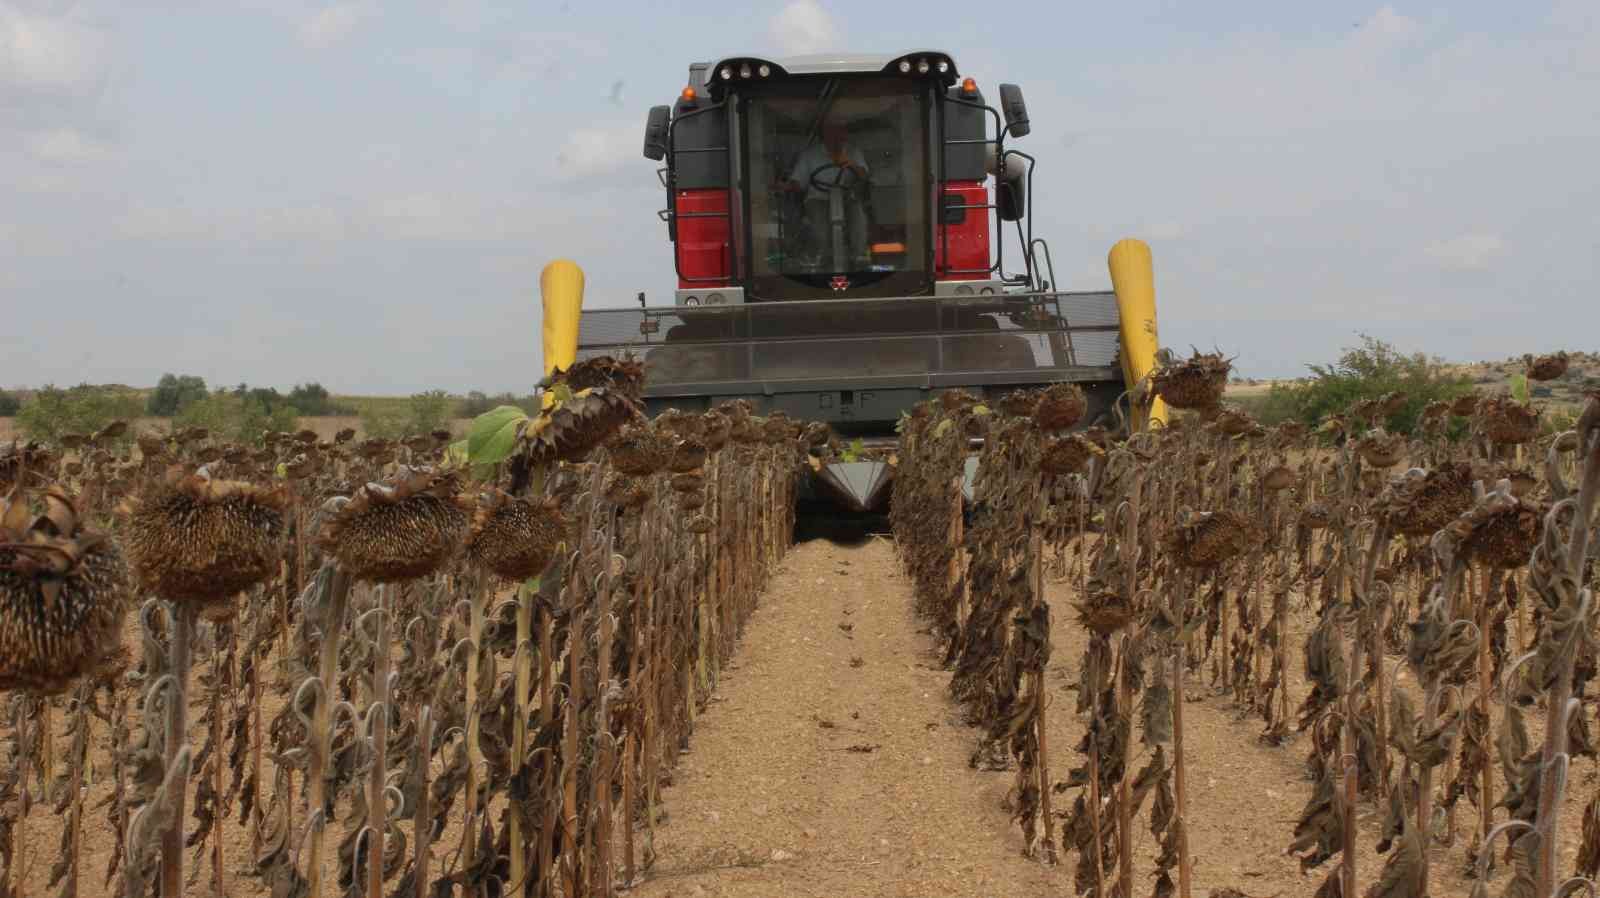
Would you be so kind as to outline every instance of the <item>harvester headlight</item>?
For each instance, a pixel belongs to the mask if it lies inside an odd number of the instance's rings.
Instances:
[[[720,77],[724,80],[731,80],[733,73],[731,66],[722,66],[719,71]]]
[[[747,64],[743,64],[740,68],[739,73],[741,78],[750,78],[752,73],[751,67]]]
[[[994,295],[995,291],[993,287],[989,286],[981,288],[980,293],[983,295]]]
[[[967,285],[956,286],[954,291],[955,295],[962,296],[968,296],[973,295],[974,291],[972,287]]]
[[[770,66],[766,64],[761,64],[758,69],[758,74],[763,78],[770,76],[771,72]]]
[[[685,305],[690,306],[696,306],[700,305],[700,299],[696,296],[692,295],[685,298]]]
[[[898,65],[899,71],[902,73],[909,73],[911,69],[911,64],[909,60],[901,60]]]
[[[725,296],[721,293],[711,293],[706,298],[706,305],[722,305],[725,301]]]
[[[929,64],[926,58],[918,61],[917,66],[917,70],[919,74],[927,74],[929,70]]]
[[[938,72],[942,74],[948,73],[950,66],[949,62],[946,60],[940,60],[937,65]]]

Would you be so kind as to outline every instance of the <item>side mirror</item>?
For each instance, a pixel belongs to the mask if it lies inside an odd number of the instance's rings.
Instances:
[[[1012,155],[1007,161],[1004,174],[996,180],[995,199],[999,219],[1003,221],[1022,221],[1026,214],[1026,187],[1028,172],[1027,166],[1021,158]]]
[[[667,143],[671,110],[669,106],[661,105],[650,108],[648,115],[643,147],[644,158],[654,161],[661,161],[667,155]]]
[[[1026,106],[1020,87],[1014,84],[999,84],[1000,109],[1011,136],[1016,137],[1026,136],[1031,130]]]

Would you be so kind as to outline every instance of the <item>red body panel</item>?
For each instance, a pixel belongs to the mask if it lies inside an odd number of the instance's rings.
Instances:
[[[935,240],[935,262],[936,278],[942,280],[984,280],[990,278],[990,209],[965,209],[962,222],[944,225],[944,216],[938,213],[938,227]],[[983,181],[952,181],[945,184],[944,196],[960,198],[956,202],[962,205],[984,205],[990,202],[988,191]],[[952,269],[981,269],[959,273],[950,273]],[[948,259],[944,256],[948,237]]]
[[[679,288],[689,288],[725,284],[731,275],[732,250],[730,237],[729,190],[720,188],[678,189],[674,199],[677,240],[675,248],[678,258]],[[692,213],[720,213],[715,215],[701,216]]]

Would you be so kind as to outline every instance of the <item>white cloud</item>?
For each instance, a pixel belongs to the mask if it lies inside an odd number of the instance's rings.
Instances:
[[[104,40],[97,31],[65,17],[25,12],[15,4],[0,0],[0,83],[9,83],[32,89],[75,90],[93,85],[101,74]]]
[[[32,134],[26,138],[25,145],[29,154],[42,163],[69,164],[89,162],[103,158],[109,153],[106,145],[74,128],[59,128]]]
[[[376,4],[367,0],[355,0],[351,2],[332,4],[314,12],[302,21],[299,28],[299,40],[305,46],[312,49],[323,49],[334,45],[345,39],[365,20],[375,15],[377,11]]]
[[[558,151],[557,159],[563,179],[574,180],[614,172],[635,161],[642,145],[643,125],[641,121],[636,123],[617,123],[589,128],[579,128],[571,132]]]
[[[1368,32],[1382,38],[1397,41],[1404,41],[1416,35],[1420,29],[1419,22],[1398,12],[1391,6],[1384,6],[1378,10],[1362,24]]]
[[[839,31],[831,14],[816,0],[795,0],[787,4],[774,16],[769,25],[769,35],[781,50],[790,54],[816,53],[835,48],[839,37]]]
[[[1467,271],[1486,270],[1507,251],[1505,241],[1498,235],[1482,233],[1469,233],[1432,243],[1424,249],[1425,255],[1447,269]]]

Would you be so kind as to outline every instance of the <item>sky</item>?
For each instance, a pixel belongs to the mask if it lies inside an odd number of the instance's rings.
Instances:
[[[1369,333],[1407,349],[1468,361],[1553,349],[1600,351],[1600,2],[1422,4],[1234,2],[1008,3],[751,0],[734,15],[699,2],[293,2],[0,0],[0,384],[153,383],[165,371],[275,387],[316,379],[337,392],[403,394],[424,389],[526,391],[540,376],[538,273],[552,258],[574,258],[587,272],[586,306],[631,305],[638,290],[669,303],[674,280],[654,164],[639,155],[646,109],[674,99],[692,61],[729,55],[942,48],[991,95],[1000,80],[1023,86],[1034,130],[1016,145],[1040,159],[1034,179],[1035,233],[1048,237],[1062,288],[1107,290],[1106,251],[1121,236],[1145,238],[1154,251],[1162,344],[1225,350],[1245,377],[1296,376]]]

